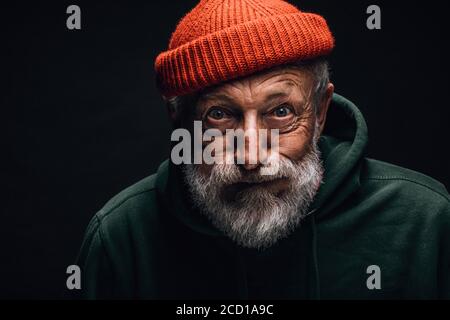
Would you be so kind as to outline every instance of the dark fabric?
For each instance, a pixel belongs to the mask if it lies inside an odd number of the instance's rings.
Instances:
[[[386,163],[366,158],[364,152],[367,142],[367,130],[365,122],[357,107],[341,96],[334,95],[325,132],[319,142],[325,169],[324,181],[311,208],[311,213],[293,233],[270,248],[262,251],[240,248],[211,225],[207,219],[196,211],[190,203],[180,178],[179,169],[167,161],[162,164],[157,173],[133,185],[110,200],[101,211],[96,214],[88,228],[77,263],[82,269],[82,289],[73,295],[79,298],[210,299],[234,298],[307,299],[409,299],[450,298],[450,214],[449,195],[442,184],[422,174]],[[366,283],[370,275],[366,271],[370,265],[379,266],[381,271],[381,290],[369,290]]]

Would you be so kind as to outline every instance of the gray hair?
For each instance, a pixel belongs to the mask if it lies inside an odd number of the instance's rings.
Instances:
[[[319,58],[314,60],[308,61],[300,61],[293,64],[295,66],[301,69],[311,73],[315,82],[313,92],[313,104],[315,112],[318,113],[322,101],[325,96],[328,85],[330,81],[330,74],[328,61],[322,58]]]
[[[327,89],[327,87],[330,81],[329,62],[323,58],[318,58],[311,60],[305,60],[276,67],[277,68],[284,68],[289,66],[293,66],[311,73],[314,77],[315,85],[313,92],[313,104],[316,114],[319,110],[319,108]],[[193,102],[191,94],[184,96],[176,96],[171,98],[166,101],[170,113],[179,115],[182,111],[188,109],[187,106]]]

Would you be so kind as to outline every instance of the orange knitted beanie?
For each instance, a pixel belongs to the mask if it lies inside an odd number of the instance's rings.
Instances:
[[[328,55],[334,47],[334,40],[325,20],[319,15],[302,12],[292,5],[282,0],[201,0],[179,23],[171,38],[168,50],[158,55],[154,63],[159,85],[163,95],[168,98],[189,93],[236,78],[249,75],[258,71],[286,63]]]

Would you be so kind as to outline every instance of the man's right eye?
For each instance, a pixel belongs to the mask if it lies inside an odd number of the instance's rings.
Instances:
[[[225,118],[226,116],[225,110],[224,112],[223,110],[216,108],[212,108],[207,114],[207,116],[215,120],[221,120]]]

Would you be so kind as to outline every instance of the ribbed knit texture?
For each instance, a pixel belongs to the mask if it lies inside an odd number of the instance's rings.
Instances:
[[[159,85],[163,95],[168,98],[195,92],[201,89],[272,67],[290,62],[309,59],[329,54],[334,46],[334,40],[325,20],[319,15],[302,12],[291,4],[281,0],[201,0],[198,5],[182,18],[171,38],[168,50],[162,53],[156,58],[155,65]]]

